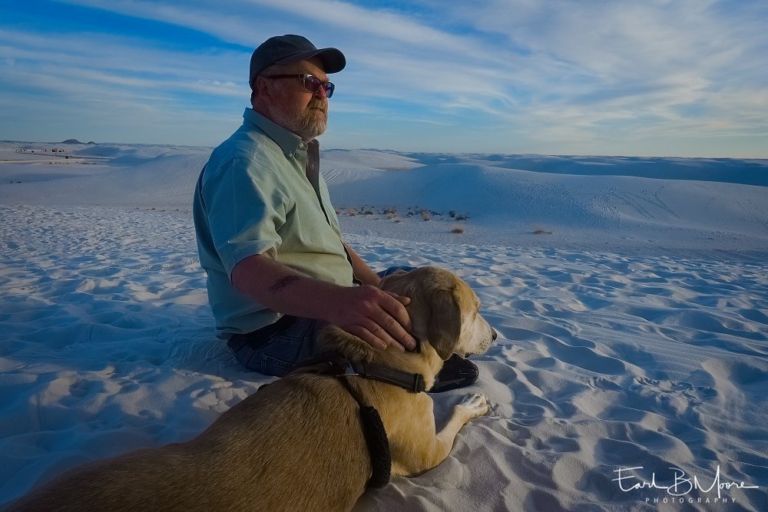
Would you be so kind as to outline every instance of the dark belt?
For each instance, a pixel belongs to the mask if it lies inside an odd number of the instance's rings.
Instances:
[[[229,347],[235,352],[239,351],[243,347],[247,345],[255,349],[260,348],[265,345],[271,336],[290,327],[297,319],[295,316],[285,315],[277,321],[259,329],[248,333],[232,335],[227,342]]]

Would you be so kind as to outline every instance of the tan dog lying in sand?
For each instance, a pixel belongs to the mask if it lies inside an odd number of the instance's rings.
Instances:
[[[205,431],[189,442],[135,452],[106,461],[99,461],[67,473],[10,506],[10,510],[27,511],[238,511],[343,511],[351,509],[366,488],[373,466],[361,424],[358,397],[379,411],[389,442],[393,475],[416,475],[434,467],[447,458],[459,429],[471,419],[488,412],[487,400],[481,395],[469,396],[454,408],[452,416],[441,432],[436,431],[432,400],[426,392],[413,393],[395,385],[356,376],[330,376],[299,370],[265,387],[228,410]],[[446,270],[427,267],[386,277],[381,287],[412,299],[408,307],[414,334],[421,343],[419,352],[379,351],[334,326],[326,327],[320,337],[324,345],[343,354],[349,361],[360,361],[421,375],[428,390],[444,362],[454,353],[462,355],[486,352],[496,335],[479,313],[479,301],[468,285]]]

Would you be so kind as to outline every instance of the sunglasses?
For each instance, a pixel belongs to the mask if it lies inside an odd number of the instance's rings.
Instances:
[[[272,75],[264,76],[264,78],[274,79],[295,78],[299,78],[304,88],[313,93],[317,93],[322,87],[324,90],[327,98],[331,98],[335,89],[335,85],[329,81],[323,81],[311,74],[278,74],[276,75]]]

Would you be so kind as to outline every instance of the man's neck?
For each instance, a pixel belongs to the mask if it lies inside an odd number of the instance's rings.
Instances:
[[[252,104],[252,109],[256,112],[268,119],[279,126],[293,133],[302,139],[306,144],[312,140],[317,140],[314,138],[306,139],[299,134],[292,130],[276,119],[276,116],[272,115],[267,107],[263,105]]]

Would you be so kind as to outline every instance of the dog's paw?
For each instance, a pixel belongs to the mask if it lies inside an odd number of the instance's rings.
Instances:
[[[489,406],[486,396],[479,394],[474,394],[470,395],[466,395],[459,404],[455,407],[466,414],[468,418],[474,418],[486,414],[489,410]]]

